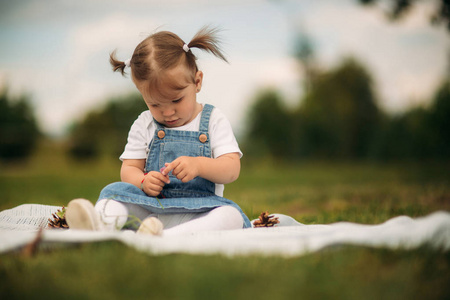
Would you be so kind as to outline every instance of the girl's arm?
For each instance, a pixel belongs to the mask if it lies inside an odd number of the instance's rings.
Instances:
[[[121,180],[124,182],[130,183],[138,187],[140,187],[142,179],[144,178],[145,159],[124,159],[122,163],[121,169],[120,172]]]
[[[233,182],[239,177],[240,169],[240,158],[238,153],[228,153],[217,158],[199,157],[191,157],[183,156],[176,159],[170,163],[166,163],[166,168],[162,172],[163,175],[167,175],[171,170],[173,175],[183,182],[187,182],[198,176],[218,184],[225,184]]]
[[[140,188],[142,183],[143,192],[150,196],[158,196],[163,188],[165,184],[170,182],[169,177],[160,173],[160,172],[153,171],[145,175],[144,172],[145,163],[145,159],[124,159],[122,165],[120,174],[121,176],[121,180],[124,182],[130,183]]]

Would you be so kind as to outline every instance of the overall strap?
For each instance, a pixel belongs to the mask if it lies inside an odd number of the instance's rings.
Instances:
[[[209,122],[212,111],[214,108],[214,106],[209,104],[205,104],[202,112],[199,129],[200,132],[208,132],[209,130]]]
[[[158,122],[157,122],[155,118],[153,118],[153,120],[156,126],[156,129],[161,130],[159,129],[164,129],[164,126]]]

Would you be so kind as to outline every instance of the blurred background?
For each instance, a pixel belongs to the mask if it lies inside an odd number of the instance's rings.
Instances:
[[[224,196],[237,202],[251,220],[265,212],[286,214],[305,224],[326,224],[343,221],[367,224],[379,224],[397,216],[421,217],[437,211],[450,211],[450,0],[53,0],[0,0],[0,211],[28,203],[64,206],[73,198],[85,198],[94,202],[105,185],[119,180],[120,162],[118,158],[124,147],[130,125],[146,107],[130,79],[112,71],[108,61],[110,52],[117,49],[118,59],[127,60],[138,43],[157,30],[172,30],[187,43],[202,26],[209,24],[221,28],[222,45],[230,64],[193,49],[204,75],[204,84],[198,100],[219,107],[229,118],[244,154],[239,179],[226,187]],[[365,299],[369,294],[374,299],[449,299],[450,263],[448,252],[421,247],[416,251],[335,247],[297,259],[259,258],[200,257],[183,255],[151,256],[109,242],[71,247],[44,247],[34,260],[19,256],[0,258],[0,292],[12,298],[29,299],[48,292],[83,298],[148,298],[149,293],[160,299],[209,298],[219,288],[224,298],[248,299],[256,294],[279,299],[297,299],[299,294],[312,299]]]
[[[173,31],[187,42],[205,24],[220,27],[224,50],[231,64],[226,64],[210,55],[194,50],[206,78],[198,101],[210,103],[222,109],[229,118],[247,158],[273,157],[277,159],[412,160],[447,160],[450,156],[450,85],[450,46],[449,3],[443,0],[324,0],[320,1],[268,0],[236,0],[99,1],[22,0],[18,1],[0,1],[0,20],[0,158],[2,164],[27,159],[44,140],[48,151],[56,151],[47,145],[57,145],[74,159],[94,159],[106,155],[117,157],[122,152],[129,127],[145,106],[130,79],[112,71],[108,61],[109,53],[117,49],[118,57],[124,60],[130,57],[137,44],[148,35],[159,30]]]

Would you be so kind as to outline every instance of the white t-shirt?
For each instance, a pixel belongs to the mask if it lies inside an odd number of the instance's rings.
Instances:
[[[154,133],[157,127],[149,110],[141,113],[132,125],[128,135],[128,139],[124,151],[120,157],[120,160],[129,159],[147,159],[149,145],[153,139]],[[212,153],[212,157],[215,158],[228,153],[238,153],[241,158],[243,154],[240,150],[230,124],[228,120],[222,112],[218,108],[214,108],[211,113],[209,125],[209,134]],[[173,129],[185,131],[198,131],[200,126],[201,114],[200,112],[190,123]],[[215,189],[215,194],[219,196],[223,196],[224,184],[216,184]]]

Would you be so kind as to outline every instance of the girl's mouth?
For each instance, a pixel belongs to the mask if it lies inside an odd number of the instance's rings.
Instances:
[[[176,119],[176,120],[169,121],[165,121],[166,124],[170,126],[172,126],[176,124],[179,120],[180,119]]]

